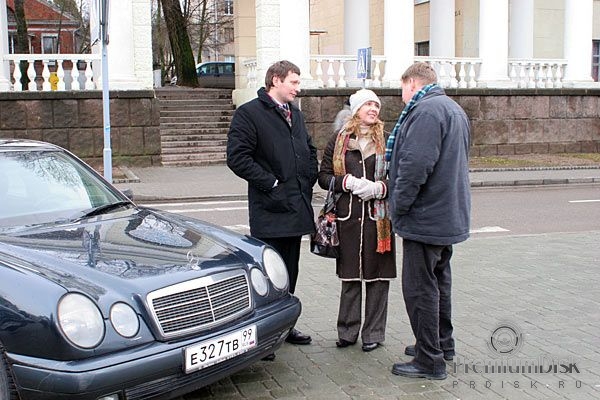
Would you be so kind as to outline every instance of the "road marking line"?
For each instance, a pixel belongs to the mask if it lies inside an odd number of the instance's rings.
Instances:
[[[174,213],[197,212],[201,212],[228,211],[243,210],[247,210],[249,208],[247,207],[216,207],[218,208],[190,209],[164,209],[164,211],[166,211]]]
[[[587,203],[596,202],[600,202],[600,199],[592,199],[588,200],[574,200],[568,202],[570,203]]]
[[[505,232],[509,232],[509,230],[501,227],[499,226],[486,226],[477,229],[473,229],[469,232],[472,233],[486,233]]]
[[[161,206],[162,207],[166,207],[170,206],[177,207],[192,205],[216,205],[214,204],[222,205],[229,204],[242,203],[247,204],[247,200],[232,200],[230,201],[207,201],[185,202],[180,202],[174,203],[176,202],[164,203],[142,203],[146,206],[153,207]]]
[[[250,229],[249,225],[237,224],[239,225],[236,225],[224,226],[224,228],[232,230],[237,230]]]

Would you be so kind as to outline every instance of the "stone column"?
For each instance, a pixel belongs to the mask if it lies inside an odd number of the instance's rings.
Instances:
[[[591,77],[592,34],[593,12],[593,0],[565,0],[565,17],[564,40],[564,57],[567,61],[563,84],[566,87],[588,87],[592,85],[593,81]]]
[[[4,55],[8,54],[8,44],[7,11],[6,0],[0,0],[0,91],[9,91],[11,87],[10,80],[10,75],[9,62],[3,60]]]
[[[111,90],[116,90],[139,89],[136,80],[134,69],[134,43],[133,24],[134,18],[132,4],[132,0],[110,1],[109,22],[108,66],[109,72],[109,86]]]
[[[435,57],[440,57],[449,58],[455,56],[455,5],[454,0],[430,0],[430,56]]]
[[[401,87],[401,76],[406,69],[414,63],[414,0],[384,0],[384,54],[386,59],[383,86],[392,87]]]
[[[479,8],[479,57],[482,61],[479,77],[478,87],[483,87],[506,88],[517,86],[508,79],[508,21],[509,15],[508,0],[480,0]]]
[[[281,42],[280,51],[280,59],[285,59],[291,61],[299,67],[301,72],[301,88],[313,88],[318,86],[316,81],[312,79],[310,68],[310,39],[309,0],[298,0],[290,1],[282,0],[280,3],[280,38]]]
[[[280,4],[281,0],[255,0],[256,14],[256,45],[257,67],[256,75],[257,77],[257,87],[263,87],[267,68],[274,62],[280,59]]]
[[[533,59],[534,18],[534,0],[512,0],[510,6],[510,18],[509,41],[509,58],[522,59]]]
[[[369,0],[344,0],[344,54],[356,57],[359,48],[363,48],[370,47],[370,23]],[[362,86],[362,80],[357,79],[357,71],[356,62],[347,62],[345,68],[348,85],[352,87],[358,87]]]

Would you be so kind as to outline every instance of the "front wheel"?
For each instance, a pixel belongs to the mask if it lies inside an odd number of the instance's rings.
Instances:
[[[13,400],[19,400],[19,396],[16,390],[11,370],[7,360],[5,354],[4,348],[0,345],[0,399]]]

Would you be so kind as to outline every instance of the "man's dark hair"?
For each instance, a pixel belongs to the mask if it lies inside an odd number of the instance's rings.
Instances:
[[[280,61],[276,62],[270,66],[266,73],[265,80],[265,87],[267,91],[273,86],[273,78],[278,77],[282,81],[286,78],[290,71],[291,72],[300,75],[300,70],[298,66],[289,61],[285,60]]]

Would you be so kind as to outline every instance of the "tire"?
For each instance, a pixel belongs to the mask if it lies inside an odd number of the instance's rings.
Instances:
[[[20,398],[16,390],[12,373],[10,366],[7,360],[5,354],[4,349],[0,344],[0,399],[13,400],[19,400]]]

